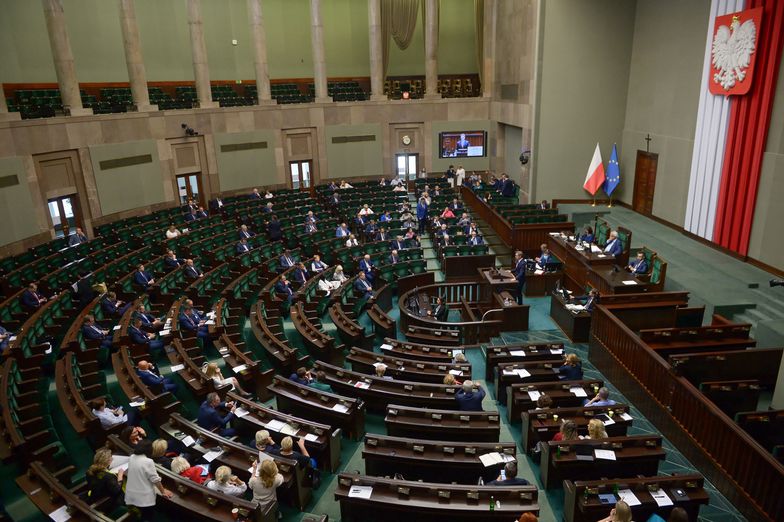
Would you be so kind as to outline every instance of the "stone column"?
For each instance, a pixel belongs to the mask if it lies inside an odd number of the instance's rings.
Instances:
[[[0,82],[0,121],[6,121],[17,120],[21,119],[21,115],[19,112],[15,112],[11,113],[8,109],[6,98],[3,88],[3,84]]]
[[[497,4],[496,0],[484,0],[483,33],[483,41],[482,86],[482,96],[486,98],[492,97],[494,89],[495,42],[495,34],[497,10]]]
[[[270,81],[268,69],[268,64],[266,40],[266,34],[263,22],[261,0],[247,0],[248,15],[250,20],[251,28],[251,36],[254,49],[257,95],[258,105],[271,105],[277,102],[271,98]]]
[[[74,62],[63,9],[62,0],[42,0],[47,27],[61,98],[67,114],[74,116],[87,115],[92,114],[92,109],[83,109],[78,82],[76,76]]]
[[[321,0],[310,0],[311,32],[312,51],[314,72],[315,98],[315,102],[320,103],[327,103],[332,101],[328,94],[323,33],[323,26],[321,14]]]
[[[157,105],[150,105],[149,95],[146,78],[146,72],[141,51],[139,35],[133,0],[119,0],[120,21],[122,32],[125,56],[133,102],[135,110],[140,112],[157,111]]]
[[[370,69],[371,101],[379,101],[388,99],[383,93],[384,73],[383,68],[381,18],[381,0],[368,0],[369,24]]]
[[[438,71],[437,61],[438,43],[438,0],[425,0],[425,76],[426,86],[424,99],[433,99],[442,97],[437,91]]]
[[[193,66],[197,95],[197,103],[200,108],[214,108],[220,105],[216,102],[212,102],[209,72],[208,61],[203,29],[203,25],[200,6],[200,0],[187,0],[188,18],[190,33]]]

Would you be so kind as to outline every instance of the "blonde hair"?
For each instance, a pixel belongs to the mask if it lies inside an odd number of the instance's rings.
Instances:
[[[598,419],[591,419],[588,424],[588,433],[590,439],[600,439],[607,438],[608,436],[602,421]]]
[[[574,440],[578,438],[577,426],[575,422],[570,420],[564,420],[561,426],[560,431],[562,434],[562,440]]]
[[[571,353],[566,356],[566,358],[565,362],[570,365],[575,366],[580,363],[580,358],[575,353]]]
[[[204,371],[207,377],[212,378],[217,374],[219,373],[218,365],[214,362],[209,362],[206,366]]]
[[[467,361],[465,354],[461,352],[461,353],[456,354],[454,357],[455,362],[457,362],[462,363]]]
[[[158,458],[164,456],[168,447],[167,441],[163,439],[156,439],[152,444],[152,459]]]
[[[615,514],[613,518],[613,522],[632,522],[632,513],[629,505],[625,501],[619,500],[615,506]]]
[[[111,463],[112,459],[112,454],[110,449],[106,447],[101,447],[96,452],[94,456],[93,463],[87,470],[87,474],[94,475],[99,472],[107,470]]]
[[[289,436],[287,436],[282,439],[281,444],[281,450],[285,452],[288,452],[292,450],[293,446],[293,439]]]
[[[274,479],[278,472],[278,469],[274,461],[274,460],[269,459],[262,462],[259,471],[259,477],[264,487],[270,488],[274,483]]]
[[[185,471],[191,467],[189,462],[185,458],[181,457],[176,457],[172,460],[171,467],[171,471],[179,475],[180,474]]]
[[[266,443],[267,441],[270,437],[269,431],[265,430],[260,430],[256,432],[255,437],[255,442],[257,446],[259,446]]]
[[[231,469],[227,466],[219,466],[215,472],[215,479],[218,483],[225,484],[231,479],[232,473]]]
[[[445,375],[443,382],[443,384],[448,385],[456,385],[456,380],[453,374],[449,373]]]
[[[378,364],[378,366],[376,366],[375,371],[377,376],[383,376],[387,368],[388,367],[384,364]]]

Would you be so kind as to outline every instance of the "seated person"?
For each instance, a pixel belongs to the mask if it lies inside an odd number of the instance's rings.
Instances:
[[[184,215],[184,219],[186,222],[190,222],[194,221],[198,218],[195,212],[196,211],[191,208],[189,208],[188,212]]]
[[[540,209],[542,210],[546,210],[550,208],[550,205],[547,200],[542,200],[542,201],[539,206]]]
[[[449,230],[447,224],[441,224],[435,231],[434,233],[436,238],[439,236],[445,236],[449,235]]]
[[[217,431],[218,434],[224,437],[232,437],[237,434],[235,428],[228,428],[227,425],[235,416],[236,405],[232,402],[221,402],[219,395],[213,391],[207,394],[205,401],[200,406],[197,420],[197,424],[203,428],[212,431]],[[218,408],[228,410],[227,415],[223,416],[218,412]]]
[[[298,438],[297,441],[298,452],[293,449],[293,440],[291,436],[286,436],[281,441],[280,449],[277,453],[283,457],[296,460],[298,465],[304,468],[310,465],[315,469],[317,467],[315,459],[311,458],[306,448],[304,438]]]
[[[182,233],[178,230],[174,224],[171,224],[165,233],[166,239],[174,239],[180,236],[181,234]]]
[[[377,363],[373,366],[375,366],[375,376],[381,378],[388,380],[393,380],[393,377],[385,374],[387,369],[387,365],[382,363]]]
[[[35,311],[43,304],[47,302],[47,298],[37,292],[37,283],[30,283],[27,288],[22,294],[20,300],[23,307],[30,311]]]
[[[400,262],[400,259],[398,251],[399,250],[393,249],[390,255],[387,260],[387,264],[394,265]]]
[[[137,270],[134,274],[134,282],[145,290],[149,290],[150,287],[155,284],[155,280],[150,273],[145,270],[145,266],[141,264],[137,266]]]
[[[1,326],[0,327],[0,354],[9,347],[10,341],[11,333]]]
[[[379,220],[381,222],[388,222],[392,220],[391,213],[388,211],[384,211],[380,217]]]
[[[282,298],[283,298],[289,306],[293,298],[294,292],[291,286],[290,282],[285,275],[281,275],[278,281],[275,285],[275,292]]]
[[[260,430],[255,433],[254,441],[252,441],[251,446],[257,449],[261,452],[269,454],[277,454],[280,448],[271,437],[268,430]]]
[[[318,274],[322,272],[328,268],[327,264],[321,261],[320,255],[314,255],[313,260],[311,264],[311,271],[316,274]]]
[[[104,398],[100,397],[90,401],[90,405],[92,412],[99,420],[103,429],[107,430],[117,425],[127,423],[131,426],[138,424],[138,412],[134,409],[130,409],[129,414],[123,413],[123,407],[109,408]]]
[[[571,301],[583,301],[584,310],[588,312],[592,312],[596,304],[600,299],[600,294],[596,288],[590,290],[589,294],[572,298]]]
[[[510,461],[505,464],[504,469],[497,479],[488,483],[489,486],[521,486],[530,485],[527,480],[517,477],[518,469],[517,461]]]
[[[178,389],[178,384],[175,383],[167,377],[162,377],[155,366],[151,363],[145,360],[142,360],[137,363],[136,372],[144,384],[148,386],[161,386],[165,392],[176,393]]]
[[[187,259],[185,265],[184,271],[186,276],[192,280],[200,279],[205,274],[196,267],[195,267],[194,263],[192,259]]]
[[[316,224],[317,220],[316,216],[312,210],[309,210],[306,215],[305,220],[306,223],[309,223]]]
[[[395,240],[390,243],[390,248],[393,250],[398,250],[396,251],[402,250],[406,248],[406,244],[402,235],[397,235],[399,236],[396,236]]]
[[[310,277],[310,275],[305,266],[304,262],[298,262],[293,272],[293,280],[298,283],[305,284]]]
[[[646,522],[689,522],[689,516],[685,509],[681,507],[674,507],[671,512],[669,516],[666,521],[660,515],[656,514],[651,515]]]
[[[378,228],[374,219],[370,219],[365,227],[364,231],[366,235],[369,240],[374,240],[378,230]]]
[[[354,187],[344,180],[341,180],[339,187],[341,189],[350,189],[354,188]]]
[[[593,243],[595,238],[594,233],[592,227],[586,225],[583,230],[581,234],[578,234],[578,241],[590,243]]]
[[[163,329],[164,323],[159,319],[148,313],[144,304],[140,303],[136,308],[134,315],[140,318],[143,330],[153,332]]]
[[[359,215],[364,216],[368,216],[374,214],[373,210],[370,208],[368,204],[364,204],[362,208],[360,209],[359,214]]]
[[[463,209],[462,203],[461,205],[457,198],[455,198],[449,206],[449,207],[455,215],[461,210]]]
[[[82,243],[87,243],[88,239],[86,235],[80,227],[77,227],[75,233],[70,236],[68,242],[70,247],[76,246]]]
[[[449,246],[453,244],[452,240],[448,234],[444,234],[437,241],[441,246]]]
[[[599,440],[608,438],[608,435],[605,429],[604,423],[598,419],[591,419],[588,424],[587,430],[588,432],[588,439]]]
[[[262,199],[258,189],[256,188],[255,187],[252,191],[252,192],[250,195],[250,199]]]
[[[472,221],[469,226],[465,227],[464,230],[464,235],[469,236],[473,233],[479,235],[479,231],[477,226],[475,222]]]
[[[454,218],[455,216],[454,212],[452,210],[448,205],[442,212],[440,216],[442,218]]]
[[[106,317],[121,317],[133,303],[125,303],[118,299],[115,292],[108,292],[101,298],[101,309]]]
[[[484,240],[483,240],[482,236],[478,235],[474,232],[472,232],[468,240],[468,244],[472,246],[476,246],[484,244]]]
[[[104,447],[97,449],[93,459],[93,463],[86,472],[86,501],[91,504],[95,504],[102,500],[104,501],[99,504],[101,512],[109,514],[124,504],[124,498],[123,483],[125,471],[121,468],[116,475],[109,469],[113,459],[111,449]]]
[[[373,298],[373,292],[372,285],[367,279],[365,272],[360,272],[357,278],[354,283],[354,289],[360,296],[369,298]]]
[[[269,200],[274,198],[274,197],[273,193],[269,190],[267,188],[266,192],[265,190],[264,199]]]
[[[219,466],[215,472],[215,478],[206,484],[207,488],[213,490],[229,495],[238,497],[243,495],[247,489],[247,485],[235,475],[233,475],[231,469],[227,466]]]
[[[251,395],[242,388],[237,378],[232,376],[228,378],[224,378],[218,364],[214,362],[209,362],[204,365],[203,370],[205,374],[209,379],[213,380],[216,385],[221,387],[227,385],[231,387],[230,390],[239,392],[244,397],[250,397]]]
[[[279,267],[283,269],[289,268],[295,265],[295,262],[293,258],[289,249],[285,249],[283,253],[279,256],[278,263]]]
[[[461,389],[455,395],[455,399],[458,404],[458,409],[461,411],[483,411],[482,402],[486,394],[479,381],[466,380],[463,384]]]
[[[242,238],[239,243],[238,242],[235,249],[237,254],[242,254],[251,250],[251,248],[247,241],[247,239],[243,238]]]
[[[175,457],[172,461],[170,467],[171,471],[179,475],[199,484],[203,484],[213,479],[212,478],[207,465],[199,465],[191,466],[189,462],[183,457]]]
[[[304,225],[304,232],[307,234],[312,234],[316,232],[317,232],[317,228],[315,222],[306,222]]]
[[[319,370],[315,373],[315,378],[307,385],[318,390],[332,393],[333,391],[330,385],[326,381],[326,375],[324,371]]]
[[[143,330],[142,317],[137,314],[132,318],[127,330],[127,333],[130,339],[134,344],[141,345],[147,345],[149,353],[150,353],[164,349],[164,344],[162,340],[157,339],[155,333],[149,333]]]
[[[360,260],[358,267],[360,271],[364,272],[366,277],[368,281],[372,282],[374,278],[374,271],[376,267],[373,263],[369,254],[365,254],[362,260]]]
[[[585,407],[594,406],[612,406],[618,403],[615,401],[609,398],[610,394],[609,389],[605,387],[601,387],[595,397],[591,399],[585,401],[584,405]]]
[[[355,234],[350,234],[347,239],[345,245],[347,247],[351,247],[358,246],[358,241],[354,235]]]
[[[178,320],[180,328],[181,329],[187,332],[195,333],[198,338],[205,339],[209,339],[209,329],[205,320],[202,320],[194,314],[193,308],[189,306],[185,306],[179,315]]]
[[[618,239],[618,235],[617,231],[611,231],[607,242],[604,248],[604,253],[610,254],[614,256],[620,256],[623,250],[620,239]]]
[[[579,440],[579,437],[576,423],[571,420],[563,419],[559,432],[554,435],[552,441],[564,441]]]
[[[470,216],[466,213],[463,213],[457,223],[458,226],[463,227],[464,231],[469,228],[471,224],[471,220]]]
[[[350,233],[348,229],[347,224],[344,222],[339,225],[336,229],[336,237],[346,237],[350,235]]]
[[[428,315],[434,318],[438,321],[442,322],[447,320],[448,314],[448,309],[447,305],[443,302],[443,298],[439,296],[436,299],[436,303],[432,310],[428,310]]]
[[[560,379],[565,380],[581,380],[583,377],[583,372],[580,359],[576,354],[572,353],[565,356],[564,363],[558,370]]]
[[[406,192],[407,190],[406,185],[402,183],[398,183],[393,189],[393,192]]]
[[[312,374],[308,369],[304,367],[299,367],[296,372],[290,375],[289,379],[297,383],[308,386],[313,380]]]
[[[332,280],[333,282],[338,283],[335,289],[340,287],[344,283],[349,279],[345,274],[342,265],[337,265],[334,272],[333,271]]]
[[[443,383],[444,385],[451,386],[461,386],[462,382],[456,379],[455,375],[451,374],[452,373],[448,373],[444,376]]]
[[[81,330],[83,336],[87,339],[100,341],[100,348],[113,349],[112,338],[109,330],[105,330],[99,327],[96,323],[95,318],[92,314],[87,314],[84,318]]]
[[[611,510],[608,516],[598,521],[599,522],[632,522],[632,512],[630,507],[624,500],[619,500]]]
[[[375,241],[388,241],[389,237],[389,235],[386,228],[381,226],[375,236]]]
[[[170,249],[167,252],[164,258],[164,265],[169,269],[173,269],[178,267],[183,264],[183,260],[178,259],[174,251]]]
[[[247,225],[243,224],[240,228],[239,233],[239,239],[249,239],[255,236],[255,233],[250,230],[249,229]]]
[[[549,409],[553,406],[553,401],[551,397],[545,393],[541,393],[539,397],[536,402],[536,410]]]
[[[197,219],[201,219],[209,217],[208,216],[208,214],[202,206],[199,206],[197,210],[195,216],[196,214]]]
[[[632,260],[626,268],[630,272],[635,275],[640,275],[648,273],[648,264],[643,251],[639,251],[635,260]]]
[[[267,202],[263,209],[262,209],[264,213],[270,213],[270,215],[273,211],[273,206],[272,202]]]

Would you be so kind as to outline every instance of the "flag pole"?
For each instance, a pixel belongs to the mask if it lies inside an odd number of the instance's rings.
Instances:
[[[612,203],[612,197],[610,194],[609,199],[608,208],[612,208],[613,204]]]
[[[592,202],[592,205],[590,206],[595,207],[596,205],[596,200],[594,195]]]

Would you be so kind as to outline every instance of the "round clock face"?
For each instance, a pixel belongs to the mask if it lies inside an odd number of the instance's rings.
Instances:
[[[406,135],[404,135],[401,140],[403,144],[407,146],[410,145],[411,141],[412,141],[410,136]]]

